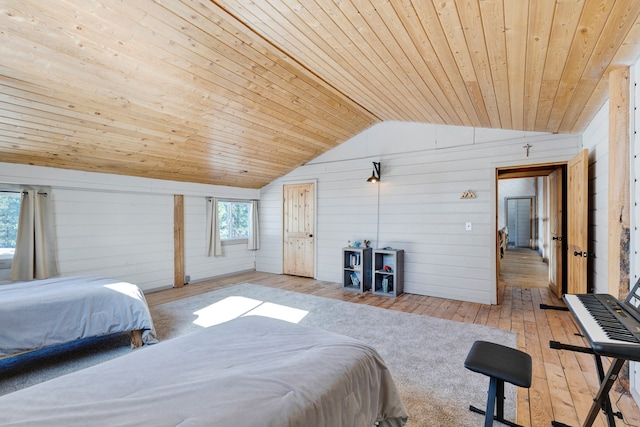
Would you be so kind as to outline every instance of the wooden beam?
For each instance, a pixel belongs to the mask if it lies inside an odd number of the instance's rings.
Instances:
[[[184,195],[174,195],[174,287],[178,288],[183,287],[185,283],[184,254]]]
[[[608,225],[608,273],[609,293],[621,299],[625,297],[629,291],[630,227],[630,167],[629,163],[630,149],[630,71],[628,67],[621,67],[612,70],[609,75],[609,169],[608,198],[609,202]]]

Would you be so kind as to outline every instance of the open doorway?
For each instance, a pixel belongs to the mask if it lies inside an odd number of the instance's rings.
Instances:
[[[588,149],[583,149],[567,162],[515,167],[496,168],[496,216],[500,213],[499,204],[504,198],[499,192],[500,181],[515,178],[537,178],[537,186],[535,196],[537,203],[536,218],[532,223],[538,227],[537,250],[548,264],[548,285],[559,299],[564,293],[581,294],[590,292],[587,277],[588,259],[588,203],[589,199],[588,188]],[[501,259],[499,255],[503,248],[500,243],[504,234],[499,221],[496,233],[496,301],[500,304],[500,285],[499,276]],[[569,223],[566,218],[572,218]]]
[[[565,253],[562,242],[565,206],[564,201],[566,192],[562,177],[565,173],[566,164],[551,164],[547,165],[502,169],[498,169],[497,194],[497,216],[498,234],[506,243],[500,248],[497,264],[497,278],[498,286],[541,287],[550,287],[555,294],[562,294],[564,270],[562,261]]]
[[[532,288],[549,286],[549,273],[548,254],[544,253],[544,244],[538,240],[539,229],[546,225],[546,221],[541,223],[540,219],[546,218],[545,210],[544,183],[544,177],[502,178],[498,184],[498,198],[500,206],[498,214],[498,227],[503,230],[506,237],[506,246],[501,253],[498,274],[499,286],[511,286]]]

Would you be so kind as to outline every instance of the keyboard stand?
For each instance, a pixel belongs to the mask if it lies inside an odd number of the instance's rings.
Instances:
[[[593,401],[593,403],[582,427],[591,427],[601,409],[605,413],[609,427],[616,427],[615,416],[621,417],[620,413],[614,413],[609,396],[609,392],[618,376],[619,372],[626,361],[625,359],[614,359],[606,375],[604,372],[601,356],[597,354],[590,347],[583,347],[560,343],[556,341],[550,341],[549,344],[551,349],[565,350],[590,354],[594,355],[600,383],[600,387]],[[556,421],[552,421],[552,426],[557,427],[571,427]]]
[[[560,306],[543,304],[541,303],[539,307],[541,308],[539,309],[546,309],[562,311],[569,311],[569,308],[565,306]]]

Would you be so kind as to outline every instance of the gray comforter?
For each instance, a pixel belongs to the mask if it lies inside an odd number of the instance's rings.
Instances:
[[[54,425],[58,426],[117,425],[172,426],[289,427],[341,427],[402,426],[408,417],[390,373],[376,351],[362,342],[327,331],[305,327],[265,317],[251,316],[241,318],[138,350],[116,359],[7,395],[0,397],[0,425]]]
[[[73,276],[23,282],[16,282],[0,286],[0,357],[24,351],[37,349],[84,338],[143,329],[143,342],[148,344],[157,342],[151,316],[143,293],[136,285],[98,276]]]

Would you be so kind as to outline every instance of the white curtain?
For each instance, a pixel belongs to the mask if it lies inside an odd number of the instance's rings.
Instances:
[[[208,198],[207,201],[206,235],[206,241],[205,256],[222,256],[221,241],[219,233],[218,204],[218,198]]]
[[[22,192],[22,197],[15,251],[9,280],[23,280],[42,279],[57,276],[58,272],[54,238],[52,214],[48,194],[31,189]]]
[[[249,209],[249,222],[248,245],[248,250],[259,250],[259,228],[258,201],[251,201]]]

